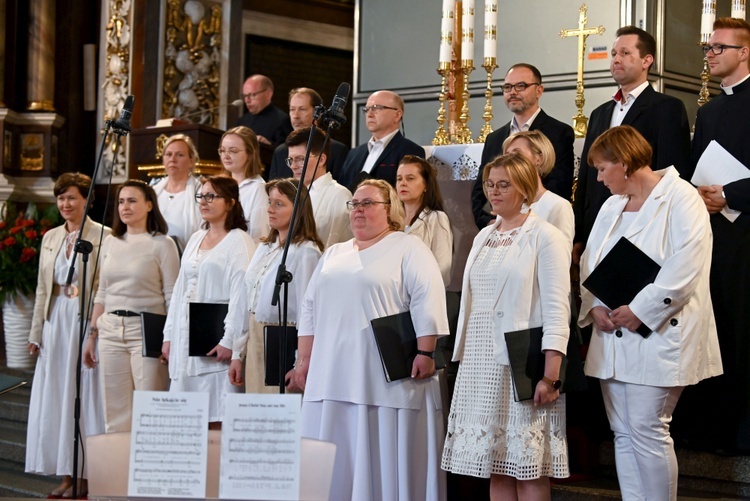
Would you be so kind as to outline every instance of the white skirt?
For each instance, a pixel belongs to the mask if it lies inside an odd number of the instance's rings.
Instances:
[[[78,340],[79,328],[78,315],[79,303],[78,298],[68,298],[64,296],[52,296],[50,308],[50,320],[43,325],[42,342],[33,379],[27,427],[26,456],[26,472],[48,475],[73,475],[73,450],[75,383],[75,369],[78,353]],[[81,412],[80,427],[82,436],[80,440],[78,468],[81,476],[85,479],[84,455],[80,452],[88,436],[104,433],[104,421],[98,368],[90,369],[83,365],[81,371]]]
[[[302,408],[302,436],[335,443],[337,447],[330,497],[332,501],[357,500],[413,501],[430,500],[444,500],[446,496],[446,475],[440,468],[440,457],[444,439],[442,410],[436,409],[429,392],[425,392],[425,400],[420,411],[357,404],[335,401],[304,401]]]

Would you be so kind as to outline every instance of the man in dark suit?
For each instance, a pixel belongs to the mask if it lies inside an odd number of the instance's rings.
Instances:
[[[544,90],[541,73],[532,64],[520,63],[512,66],[506,74],[503,87],[503,96],[505,104],[514,115],[511,121],[492,133],[486,138],[481,161],[482,168],[493,159],[502,153],[503,142],[511,135],[523,130],[539,130],[550,140],[554,148],[556,158],[554,167],[548,176],[543,179],[543,184],[547,189],[568,200],[571,198],[574,173],[574,132],[572,127],[549,116],[538,105]],[[472,210],[477,228],[482,229],[496,218],[484,209],[487,202],[482,185],[481,169],[472,190]]]
[[[690,129],[684,104],[679,99],[654,91],[647,79],[649,70],[654,61],[656,46],[653,36],[641,29],[631,26],[624,26],[617,31],[611,54],[610,71],[619,88],[613,99],[592,111],[582,155],[574,203],[574,211],[576,219],[576,229],[573,252],[573,263],[577,264],[599,210],[611,193],[603,184],[597,181],[597,170],[588,164],[587,157],[589,149],[598,136],[611,127],[619,125],[630,125],[637,129],[653,147],[651,169],[658,170],[674,165],[683,178],[689,180],[692,173],[690,157]]]
[[[312,88],[300,87],[291,90],[289,94],[289,110],[292,128],[296,131],[312,127],[314,119],[314,110],[322,104],[322,97]],[[285,142],[277,147],[273,154],[269,176],[269,180],[273,179],[294,177],[292,170],[286,165],[286,161],[289,156],[289,148]],[[329,141],[328,172],[339,172],[350,149],[342,143],[331,138]],[[315,134],[325,134],[322,130]]]
[[[426,153],[422,147],[404,137],[399,131],[404,112],[404,104],[399,95],[393,92],[384,90],[375,92],[369,97],[363,110],[366,116],[366,126],[372,134],[372,138],[366,143],[351,150],[347,156],[345,163],[337,177],[337,181],[354,192],[358,184],[363,180],[369,178],[383,179],[395,186],[398,164],[403,157],[408,154],[424,157]]]
[[[289,117],[286,113],[271,103],[274,89],[272,80],[263,75],[257,74],[251,76],[244,82],[242,92],[244,101],[248,112],[238,120],[237,125],[249,127],[257,135],[258,141],[275,147],[284,142],[292,128]]]

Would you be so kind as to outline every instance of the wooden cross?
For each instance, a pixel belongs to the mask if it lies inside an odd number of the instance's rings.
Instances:
[[[583,114],[583,107],[585,103],[584,95],[583,74],[586,44],[586,40],[589,35],[600,35],[605,32],[605,28],[601,25],[594,28],[586,28],[587,20],[586,14],[588,7],[583,3],[579,10],[579,20],[577,29],[564,29],[560,31],[561,38],[578,37],[578,54],[577,77],[577,84],[576,105],[578,109],[578,114],[573,117],[574,121],[574,129],[577,137],[585,137],[587,128],[587,123],[588,119]]]

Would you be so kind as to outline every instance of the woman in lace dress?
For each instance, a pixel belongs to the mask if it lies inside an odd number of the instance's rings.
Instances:
[[[239,388],[229,384],[227,373],[235,344],[242,336],[242,326],[228,320],[234,317],[236,311],[243,311],[243,278],[256,244],[246,232],[247,227],[240,202],[237,183],[231,178],[215,176],[207,179],[203,184],[195,200],[199,204],[204,227],[192,236],[185,250],[164,329],[164,341],[161,353],[169,360],[170,391],[182,391],[205,392],[209,393],[209,422],[217,429],[223,419],[225,394],[231,392],[240,392]],[[223,337],[215,347],[203,356],[189,356],[189,306],[190,302],[228,304],[228,311],[224,323]]]
[[[265,185],[269,199],[267,210],[271,227],[271,233],[262,239],[247,269],[244,279],[245,308],[234,321],[240,324],[247,321],[249,312],[249,326],[246,337],[239,343],[239,348],[233,355],[229,375],[232,384],[241,385],[243,381],[240,353],[246,347],[246,356],[244,384],[247,393],[278,393],[278,386],[265,386],[264,325],[280,325],[279,306],[272,304],[277,272],[288,235],[298,179],[273,179]],[[297,325],[302,297],[323,250],[323,244],[318,236],[312,208],[307,189],[302,185],[301,203],[285,267],[294,279],[288,284],[287,320],[290,327]],[[286,387],[291,390],[297,389],[293,382]],[[280,299],[283,308],[284,293],[282,288]]]
[[[445,285],[449,285],[451,272],[453,244],[453,235],[448,217],[443,210],[443,202],[439,187],[435,168],[424,159],[414,155],[406,155],[401,161],[398,168],[396,188],[400,199],[404,207],[406,224],[404,232],[418,237],[430,248],[440,267],[442,277]]]
[[[454,361],[461,361],[452,402],[442,464],[444,469],[459,474],[490,478],[491,499],[550,499],[549,477],[560,478],[568,476],[567,446],[565,432],[565,400],[559,393],[560,366],[569,335],[569,246],[561,232],[528,210],[528,202],[534,200],[538,183],[538,172],[528,160],[517,152],[496,158],[483,171],[484,187],[494,213],[499,214],[496,222],[481,231],[475,239],[465,268]],[[546,356],[544,378],[536,386],[533,400],[515,402],[504,333],[542,326],[543,330],[542,348]]]

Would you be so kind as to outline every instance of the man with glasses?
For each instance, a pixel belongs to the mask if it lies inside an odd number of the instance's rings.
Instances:
[[[690,159],[690,130],[685,106],[679,99],[654,91],[647,79],[649,71],[654,62],[656,46],[655,38],[645,31],[633,26],[626,26],[618,29],[611,53],[610,70],[613,78],[619,87],[612,99],[597,108],[592,112],[582,153],[574,203],[576,223],[572,262],[577,265],[596,217],[603,203],[611,194],[608,188],[597,180],[597,170],[588,164],[588,152],[595,139],[609,128],[621,125],[630,125],[637,129],[649,143],[653,150],[651,168],[656,171],[674,165],[683,178],[689,180],[692,173],[692,165]]]
[[[724,374],[687,390],[677,409],[682,408],[681,421],[677,436],[685,436],[691,446],[732,454],[747,455],[750,450],[750,370],[747,365],[750,355],[750,296],[749,292],[750,276],[750,177],[721,185],[699,186],[698,190],[709,212],[713,234],[713,248],[711,266],[711,294],[721,353]],[[714,140],[750,170],[750,24],[741,19],[718,18],[713,25],[714,31],[705,48],[710,74],[720,79],[722,92],[698,109],[692,146],[693,150],[692,161],[697,162],[710,142]],[[741,212],[733,223],[719,212],[726,208]]]
[[[407,154],[415,155],[424,158],[425,152],[422,147],[404,137],[399,130],[404,112],[404,104],[402,98],[394,92],[384,90],[373,93],[368,99],[366,104],[362,109],[365,115],[367,129],[372,133],[372,138],[366,143],[351,150],[348,155],[340,173],[337,178],[339,183],[349,188],[353,193],[360,182],[368,178],[383,179],[395,187],[396,173],[400,160]]]
[[[271,102],[274,88],[271,80],[263,75],[257,74],[251,76],[244,82],[242,92],[244,101],[248,112],[238,120],[237,125],[245,126],[253,130],[261,143],[269,144],[275,147],[283,142],[292,129],[289,116]]]
[[[314,109],[324,103],[321,97],[314,89],[303,87],[291,89],[289,96],[289,112],[292,126],[295,131],[311,127],[314,120]],[[285,143],[278,146],[274,152],[269,174],[269,179],[284,178],[292,177],[292,171],[286,164],[289,154],[288,147]],[[340,170],[346,158],[349,148],[342,143],[331,138],[329,142],[330,148],[330,156],[327,163],[328,170],[335,176]],[[316,134],[323,134],[323,131],[316,131]]]
[[[312,142],[303,184],[308,188],[318,235],[326,248],[336,243],[343,242],[352,238],[352,234],[349,222],[349,216],[346,205],[352,198],[351,192],[346,188],[335,181],[327,169],[330,145],[323,146],[324,140],[323,134],[316,133]],[[293,131],[286,140],[288,154],[285,163],[293,173],[293,177],[299,180],[302,174],[305,154],[311,131],[309,127]]]
[[[567,200],[571,198],[574,173],[574,132],[572,127],[549,116],[539,107],[539,101],[544,91],[541,73],[535,66],[525,63],[520,63],[512,66],[507,72],[502,86],[504,102],[513,115],[511,121],[489,135],[486,139],[481,160],[481,168],[502,153],[503,142],[511,135],[524,130],[540,130],[551,142],[555,151],[555,165],[549,175],[542,180],[544,187]],[[472,210],[477,227],[481,229],[495,220],[495,216],[485,210],[487,200],[482,188],[481,169],[472,190]]]

